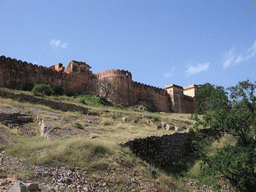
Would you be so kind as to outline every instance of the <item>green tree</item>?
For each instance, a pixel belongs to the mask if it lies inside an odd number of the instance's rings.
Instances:
[[[46,95],[49,96],[53,94],[54,92],[51,87],[50,85],[46,85],[46,84],[41,83],[39,84],[35,84],[34,88],[32,89],[32,93],[34,93],[34,95],[42,96]]]
[[[55,86],[51,89],[54,91],[54,95],[63,95],[64,93],[64,92],[63,88],[56,86]]]
[[[31,91],[33,89],[34,85],[33,83],[28,83],[24,84],[24,86],[22,88],[23,91]]]
[[[202,171],[201,178],[206,175],[214,177],[213,181],[214,187],[218,187],[218,183],[215,177],[221,174],[226,180],[227,178],[235,188],[240,191],[256,191],[256,142],[254,136],[256,132],[256,98],[254,94],[256,86],[256,81],[254,84],[248,81],[239,82],[234,88],[233,86],[229,88],[231,101],[227,102],[225,107],[218,107],[210,112],[205,114],[202,121],[197,118],[196,129],[196,135],[193,141],[193,146],[196,153],[202,161],[201,167]],[[227,145],[217,150],[218,151],[210,156],[204,148],[210,140],[208,135],[201,132],[197,127],[201,125],[204,127],[211,127],[212,133],[211,140],[218,139],[224,135],[224,130],[229,131],[236,140],[236,145]]]
[[[227,92],[226,93],[224,87],[220,86],[213,85],[209,83],[205,83],[205,84],[200,86],[197,91],[195,97],[196,102],[199,107],[199,111],[200,113],[204,113],[207,111],[211,111],[216,109],[220,107],[223,108],[227,106],[228,99]]]

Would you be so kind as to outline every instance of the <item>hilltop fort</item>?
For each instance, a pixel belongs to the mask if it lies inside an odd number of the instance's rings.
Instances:
[[[80,62],[72,60],[67,67],[68,68],[63,67],[63,64],[59,63],[48,68],[42,66],[34,65],[25,61],[11,59],[10,57],[0,56],[0,87],[4,87],[16,89],[21,89],[27,83],[34,83],[37,81],[41,81],[45,83],[51,84],[49,85],[62,87],[64,91],[78,91],[86,93],[93,93],[97,87],[99,97],[100,96],[105,95],[108,99],[114,103],[125,106],[129,106],[138,103],[142,104],[148,107],[151,107],[164,112],[171,112],[192,113],[197,107],[195,101],[195,94],[198,86],[194,84],[184,87],[172,84],[167,86],[163,89],[148,85],[143,84],[132,80],[132,75],[130,72],[122,70],[108,70],[94,74],[90,70],[90,66],[84,62]]]

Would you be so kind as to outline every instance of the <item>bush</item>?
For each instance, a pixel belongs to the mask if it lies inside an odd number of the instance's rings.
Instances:
[[[76,93],[73,91],[68,91],[64,94],[69,97],[74,96],[76,96]]]
[[[83,127],[80,123],[76,122],[74,125],[75,127],[79,129],[83,129]]]
[[[35,84],[45,84],[43,82],[39,80],[40,81],[36,81]]]
[[[42,84],[36,84],[32,90],[32,93],[34,93],[34,95],[41,96],[39,95],[43,96],[45,95],[49,96],[53,94],[54,92],[51,87],[50,85]]]
[[[52,88],[54,92],[54,95],[63,95],[64,93],[64,92],[63,88],[56,86]]]
[[[23,85],[22,90],[25,91],[31,91],[33,89],[34,85],[33,83],[27,83]]]
[[[157,122],[160,122],[160,119],[157,117],[156,117],[151,121],[155,123]]]
[[[100,97],[100,103],[104,105],[105,106],[112,106],[114,105],[105,98],[104,97]]]

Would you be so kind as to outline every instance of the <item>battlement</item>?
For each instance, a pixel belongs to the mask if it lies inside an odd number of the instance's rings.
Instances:
[[[152,86],[145,84],[134,81],[133,82],[133,86],[134,88],[145,89],[150,90],[158,94],[162,95],[166,95],[166,90],[158,87]]]
[[[32,64],[33,63],[28,63],[27,61],[23,61],[15,59],[11,59],[10,57],[1,56],[0,59],[0,66],[2,66],[4,68],[9,68],[17,70],[22,70],[33,71],[43,73],[48,73],[57,75],[58,73],[62,73],[57,71],[56,71],[51,68],[48,68],[40,65],[40,66]]]
[[[108,70],[100,72],[95,74],[98,79],[100,79],[108,77],[120,77],[132,79],[132,76],[130,72],[126,70],[122,70],[118,69],[117,70],[113,69],[112,70]]]

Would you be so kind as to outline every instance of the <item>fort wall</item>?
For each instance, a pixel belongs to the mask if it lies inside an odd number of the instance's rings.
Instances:
[[[76,72],[72,72],[68,74],[61,71],[57,71],[50,68],[34,65],[25,61],[23,62],[19,60],[8,58],[1,56],[0,59],[0,69],[1,67],[0,74],[1,74],[0,79],[0,86],[17,89],[21,89],[27,83],[33,83],[37,81],[41,81],[45,83],[48,83],[53,86],[58,86],[63,87],[64,91],[73,90],[80,91],[84,91],[85,87],[89,84],[91,78],[89,74],[80,74]]]
[[[132,85],[133,89],[133,95],[132,93],[134,103],[131,104],[134,104],[139,101],[142,104],[146,106],[155,108],[165,112],[169,112],[171,111],[170,107],[169,97],[166,91],[167,90],[162,89],[157,87],[151,86],[133,81]]]
[[[150,107],[155,108],[162,111],[168,112],[170,111],[170,107],[169,105],[167,92],[163,89],[147,85],[133,81],[132,80],[132,75],[129,71],[121,70],[117,70],[111,69],[113,70],[108,70],[98,73],[95,74],[97,78],[97,79],[101,80],[105,79],[104,80],[112,83],[112,86],[116,88],[116,90],[112,97],[112,101],[116,100],[116,96],[118,95],[119,103],[120,103],[126,106],[133,105],[138,102],[139,102],[144,105]]]
[[[191,85],[184,88],[173,84],[165,87],[164,89],[140,83],[132,80],[132,75],[129,71],[121,70],[108,70],[94,74],[88,69],[92,68],[84,62],[80,62],[72,60],[66,68],[60,63],[59,63],[48,68],[46,67],[35,65],[8,57],[2,56],[0,58],[0,86],[17,89],[21,89],[27,83],[34,83],[37,81],[41,81],[48,84],[61,87],[66,91],[76,91],[85,92],[90,85],[93,85],[93,80],[99,81],[106,81],[112,88],[108,98],[111,102],[125,106],[133,105],[139,103],[144,105],[161,111],[168,112],[172,111],[174,112],[191,113],[196,109],[194,97],[197,86],[195,85]]]

